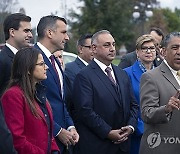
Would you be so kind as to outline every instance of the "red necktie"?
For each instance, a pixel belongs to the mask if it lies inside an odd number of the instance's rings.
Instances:
[[[105,70],[106,73],[107,71],[107,75],[110,80],[114,83],[115,86],[116,84],[116,82],[112,76],[111,71],[113,70],[109,67],[108,66]]]
[[[55,59],[54,55],[51,55],[50,58],[54,71],[55,71],[58,78],[60,84],[60,82],[59,75],[55,66]]]

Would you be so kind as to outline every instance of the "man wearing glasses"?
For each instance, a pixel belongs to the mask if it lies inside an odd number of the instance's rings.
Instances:
[[[83,34],[77,42],[78,57],[73,62],[69,63],[66,64],[65,69],[65,76],[66,86],[66,91],[67,107],[70,113],[71,115],[72,113],[73,108],[72,105],[72,89],[74,80],[76,76],[80,71],[82,69],[86,66],[87,66],[89,62],[93,59],[93,52],[91,48],[91,41],[92,35],[90,34],[85,34],[84,36]]]

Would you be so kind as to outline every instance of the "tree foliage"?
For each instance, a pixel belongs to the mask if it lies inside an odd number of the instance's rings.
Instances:
[[[1,0],[0,3],[0,11],[1,13],[8,12],[10,13],[15,11],[13,10],[15,10],[17,5],[19,4],[18,1],[19,0]]]
[[[137,24],[133,22],[132,14],[135,6],[138,1],[138,3],[142,2],[146,4],[157,4],[156,0],[92,0],[79,0],[84,2],[84,6],[82,7],[81,8],[81,14],[78,14],[72,11],[70,15],[74,20],[69,21],[71,27],[72,39],[73,41],[78,39],[80,35],[87,33],[92,33],[92,34],[99,30],[104,29],[106,29],[110,31],[114,37],[116,41],[117,46],[117,50],[119,49],[121,45],[125,44],[126,48],[130,51],[132,51],[132,47],[133,49],[135,44],[134,44],[137,34],[141,27],[135,25]]]
[[[133,24],[131,20],[132,16],[132,12],[133,4],[131,0],[99,0],[101,1],[94,0],[92,3],[92,0],[84,0],[84,5],[81,9],[81,14],[79,15],[74,12],[69,15],[76,19],[73,23],[73,21],[70,22],[71,27],[71,31],[73,35],[74,38],[78,38],[81,35],[85,33],[94,33],[99,30],[106,29],[110,31],[115,38],[116,40],[117,47],[120,47],[121,44],[127,44],[131,41],[133,37],[133,32],[129,30],[132,29]]]
[[[0,43],[4,43],[5,42],[4,38],[3,25],[4,19],[11,13],[15,12],[18,8],[18,0],[0,0]]]

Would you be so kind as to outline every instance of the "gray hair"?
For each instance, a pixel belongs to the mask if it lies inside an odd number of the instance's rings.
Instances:
[[[94,34],[93,35],[91,40],[91,44],[97,44],[99,35],[104,34],[112,34],[107,30],[101,30],[99,31]]]
[[[162,42],[162,46],[166,48],[171,40],[173,39],[171,38],[178,37],[180,38],[180,32],[172,32],[170,33],[164,38]]]

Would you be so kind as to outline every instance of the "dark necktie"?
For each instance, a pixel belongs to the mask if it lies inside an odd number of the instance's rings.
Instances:
[[[55,66],[55,58],[54,55],[52,55],[50,56],[50,60],[51,60],[52,65],[55,72],[56,72],[56,75],[57,75],[58,79],[60,81],[60,79],[59,79],[59,75]],[[59,82],[60,83],[60,82]]]
[[[112,69],[109,67],[108,66],[105,70],[106,73],[107,71],[107,75],[110,80],[111,80],[114,85],[116,85],[116,82],[113,78],[111,73]]]

